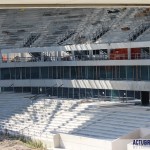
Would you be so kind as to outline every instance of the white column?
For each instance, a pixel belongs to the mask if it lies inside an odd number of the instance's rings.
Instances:
[[[26,54],[25,53],[21,53],[21,57],[26,57]]]
[[[54,60],[57,61],[58,53],[59,52],[55,51],[55,56]]]
[[[11,59],[10,55],[12,54],[8,53],[7,54],[7,62],[11,62],[10,57]]]
[[[110,60],[110,49],[107,49],[108,60],[109,58]]]
[[[58,59],[60,62],[61,58],[61,51],[58,51]]]
[[[130,61],[131,57],[131,48],[128,48],[128,58]]]
[[[25,53],[21,53],[21,61],[26,61],[26,54]]]
[[[45,53],[41,52],[41,61],[44,62],[44,54]]]
[[[92,60],[93,56],[93,50],[89,50],[89,58],[91,58]]]
[[[71,51],[72,58],[71,59],[71,60],[75,60],[75,58],[74,51]]]

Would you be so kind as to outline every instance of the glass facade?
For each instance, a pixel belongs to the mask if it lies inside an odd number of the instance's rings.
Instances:
[[[79,79],[98,80],[128,80],[141,81],[145,81],[150,80],[150,66],[55,66],[51,67],[28,67],[8,68],[1,68],[0,72],[0,78],[1,80],[5,80],[18,79],[16,80],[23,79]]]
[[[134,91],[118,90],[98,89],[80,88],[76,88],[58,87],[2,87],[2,91],[13,91],[18,93],[25,92],[23,93],[30,92],[33,94],[44,94],[52,96],[55,96],[59,98],[80,99],[88,99],[93,98],[101,100],[111,100],[109,101],[118,100],[127,100],[140,99],[141,97],[141,92],[139,91]]]
[[[50,67],[27,67],[5,68],[1,68],[0,71],[0,79],[3,80],[10,80],[39,79],[66,79],[70,80],[74,79],[76,80],[80,79],[85,80],[121,80],[119,81],[125,80],[130,81],[128,80],[135,81],[150,81],[150,66],[52,66]],[[50,87],[15,87],[11,86],[13,87],[2,87],[2,91],[26,92],[30,92],[34,94],[45,94],[53,96],[56,96],[60,98],[81,99],[93,98],[105,100],[121,100],[140,99],[141,97],[141,92],[139,91],[114,90],[102,89],[77,88],[57,87],[58,86]]]

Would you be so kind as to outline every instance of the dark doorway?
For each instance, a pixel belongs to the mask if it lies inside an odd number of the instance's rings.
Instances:
[[[149,92],[145,91],[141,91],[141,102],[143,106],[145,106],[149,105]]]

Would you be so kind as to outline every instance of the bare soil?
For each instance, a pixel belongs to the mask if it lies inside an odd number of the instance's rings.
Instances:
[[[25,145],[26,144],[18,140],[7,138],[9,137],[1,136],[0,134],[0,150],[39,150],[37,149],[29,148],[29,147]]]

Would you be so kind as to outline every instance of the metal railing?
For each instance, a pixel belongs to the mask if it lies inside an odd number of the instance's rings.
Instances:
[[[136,54],[131,54],[131,56],[129,59],[127,54],[111,54],[108,58],[108,55],[107,54],[91,55],[93,56],[87,55],[77,55],[71,56],[73,55],[65,56],[58,57],[56,56],[47,56],[43,59],[40,58],[42,57],[17,57],[17,59],[15,58],[8,59],[8,58],[4,60],[3,58],[2,61],[4,63],[10,62],[8,63],[15,62],[43,62],[60,61],[90,61],[107,60],[124,60],[141,59],[150,59],[150,54],[144,53],[143,54],[139,53],[134,53]]]

